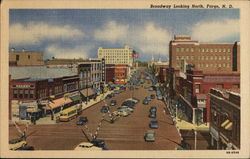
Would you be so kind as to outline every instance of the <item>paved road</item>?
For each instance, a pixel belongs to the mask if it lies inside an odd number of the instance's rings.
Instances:
[[[149,105],[143,105],[142,101],[144,97],[151,94],[155,94],[155,91],[149,91],[141,87],[134,90],[134,96],[140,100],[132,114],[127,117],[122,117],[112,124],[104,121],[98,134],[98,139],[102,139],[105,140],[107,147],[111,150],[174,150],[180,142],[180,138],[176,128],[173,124],[171,117],[168,112],[164,112],[164,103],[156,99],[150,101]],[[34,146],[36,150],[73,150],[79,143],[87,140],[81,131],[82,126],[77,126],[76,124],[77,118],[69,122],[63,122],[53,125],[33,125],[29,126],[27,135],[30,135],[27,140],[29,145]],[[85,110],[81,116],[87,116],[89,120],[87,125],[92,133],[94,133],[99,122],[102,117],[100,110],[104,103],[104,101],[92,106]],[[149,109],[152,105],[157,107],[157,119],[159,123],[159,129],[154,129],[156,133],[156,142],[145,142],[143,137],[146,131],[150,129],[148,125],[151,119],[148,117]],[[115,110],[124,100],[131,97],[133,93],[133,90],[126,90],[126,91],[117,95],[111,99],[106,100],[107,104],[113,99],[117,99],[117,106],[111,106],[111,112]],[[18,133],[16,129],[12,126],[10,126],[10,139],[16,138]]]

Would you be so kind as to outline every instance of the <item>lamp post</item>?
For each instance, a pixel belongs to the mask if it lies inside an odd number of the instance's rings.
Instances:
[[[194,150],[197,150],[197,130],[196,129],[192,129],[192,131],[194,135],[195,140],[194,143]]]

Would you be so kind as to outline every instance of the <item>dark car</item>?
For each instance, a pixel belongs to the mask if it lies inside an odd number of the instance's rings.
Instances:
[[[115,106],[117,104],[116,100],[111,100],[110,106]]]
[[[155,112],[151,112],[149,115],[150,118],[156,118],[156,113]]]
[[[104,150],[108,150],[108,149],[105,144],[105,141],[103,140],[97,139],[93,139],[91,142],[94,146],[102,148]]]
[[[150,99],[155,99],[155,95],[153,94],[152,93],[150,97],[152,98]]]
[[[107,99],[114,97],[110,94],[109,93],[106,97],[106,99]]]
[[[87,117],[80,117],[76,124],[79,125],[83,125],[88,122],[88,121]]]
[[[26,150],[31,151],[35,150],[33,146],[26,146],[28,145],[21,147],[15,150]]]
[[[103,106],[101,109],[102,114],[103,113],[107,113],[109,111],[109,107],[107,106]]]
[[[150,120],[149,126],[150,128],[154,128],[157,129],[159,127],[158,122],[157,120],[152,120],[151,122]]]
[[[128,101],[124,101],[122,104],[122,106],[135,107],[135,102],[130,100],[126,100]]]
[[[149,103],[147,99],[144,99],[143,102],[144,105],[148,105]]]
[[[150,113],[154,113],[155,112],[156,114],[157,108],[155,106],[151,106],[149,110]]]

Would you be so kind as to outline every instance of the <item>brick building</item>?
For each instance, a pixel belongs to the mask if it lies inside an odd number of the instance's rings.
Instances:
[[[105,67],[105,82],[106,84],[110,82],[114,82],[115,72],[115,65],[113,64],[106,64]]]
[[[114,83],[117,84],[126,84],[128,77],[128,66],[126,65],[115,65],[115,69],[114,74],[115,78],[114,76],[115,80]]]
[[[64,95],[69,94],[74,92],[74,94],[78,93],[79,83],[79,78],[76,74],[72,76],[68,76],[56,78],[51,78],[41,79],[33,78],[15,79],[11,80],[10,90],[10,98],[9,96],[10,104],[10,117],[15,117],[21,119],[31,119],[31,117],[39,118],[47,114],[46,110],[49,111],[54,110],[52,111],[57,112],[67,107],[72,106],[69,104],[74,104],[71,99],[66,99]],[[51,107],[48,105],[54,105]],[[60,100],[62,102],[57,102]]]
[[[184,115],[186,120],[195,124],[208,123],[210,122],[210,96],[208,96],[209,93],[211,88],[223,88],[225,89],[240,88],[240,75],[234,74],[203,74],[203,72],[202,71],[198,71],[188,70],[186,74],[186,78],[184,77],[176,76],[176,81],[175,79],[176,85],[175,91],[178,98],[178,106],[181,111],[182,109],[183,115]]]
[[[15,49],[11,49],[11,50],[9,54],[9,64],[12,66],[40,66],[44,65],[43,53],[39,52],[37,52],[27,51],[23,49],[22,51],[15,51]]]
[[[187,64],[192,64],[195,70],[201,70],[205,73],[216,73],[220,74],[224,73],[227,74],[236,73],[236,74],[240,73],[240,42],[230,43],[200,43],[195,40],[191,40],[191,36],[181,35],[176,35],[173,40],[169,42],[169,51],[170,67],[180,71],[181,67],[181,63],[183,59]]]
[[[234,149],[239,150],[240,148],[240,100],[241,98],[239,93],[239,89],[228,90],[222,89],[211,89],[211,90],[209,94],[211,99],[210,100],[211,110],[210,114],[211,118],[210,129],[211,141],[211,145],[213,149]]]

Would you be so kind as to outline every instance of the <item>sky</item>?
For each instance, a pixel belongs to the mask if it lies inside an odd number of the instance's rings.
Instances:
[[[10,28],[10,41],[9,48],[14,48],[17,50],[26,49],[24,50],[43,52],[45,59],[53,57],[60,58],[90,58],[97,57],[97,51],[98,47],[109,48],[122,48],[126,44],[140,54],[138,60],[145,61],[151,60],[152,56],[156,59],[161,58],[162,61],[168,61],[168,46],[174,35],[190,35],[192,39],[201,42],[234,42],[240,40],[239,9],[180,9],[173,9],[169,10],[165,9],[11,9],[9,18]]]

